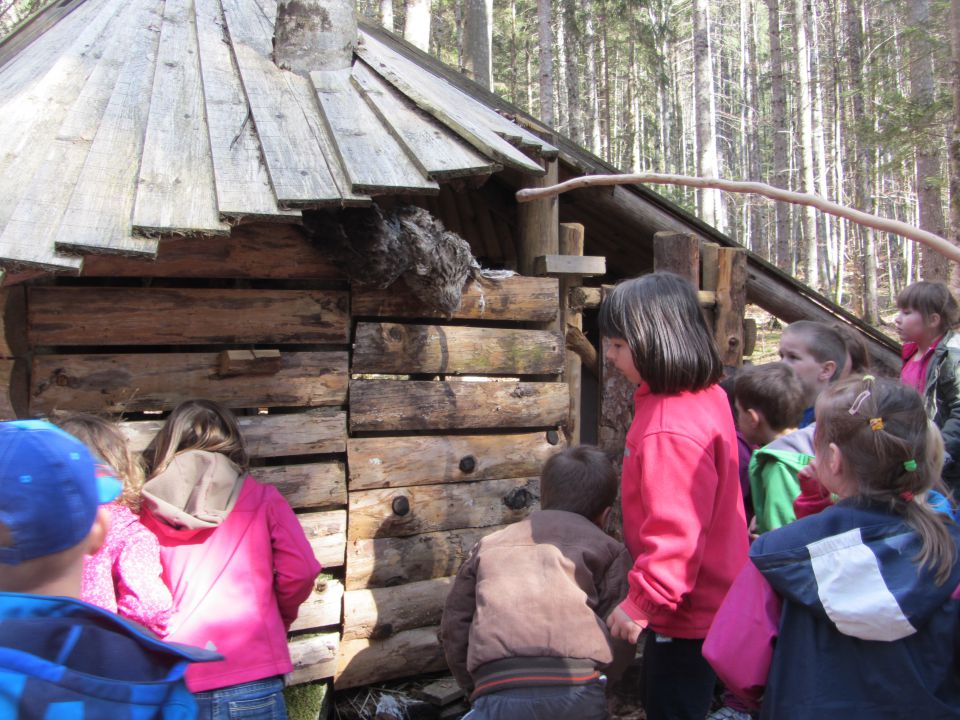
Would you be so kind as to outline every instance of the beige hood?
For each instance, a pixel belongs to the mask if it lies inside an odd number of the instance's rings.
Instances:
[[[198,450],[190,450],[178,454],[164,470],[144,484],[142,493],[145,502],[154,515],[173,527],[195,529],[213,528],[221,524],[230,513],[239,495],[243,479],[240,469],[225,455]]]

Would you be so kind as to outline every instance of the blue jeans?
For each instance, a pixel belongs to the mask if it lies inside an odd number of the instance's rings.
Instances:
[[[524,687],[501,691],[481,696],[475,700],[470,711],[462,720],[605,720],[609,718],[605,693],[605,679],[582,685],[535,687]]]
[[[197,720],[287,720],[286,708],[282,690],[284,686],[282,677],[277,676],[194,694],[198,708]]]

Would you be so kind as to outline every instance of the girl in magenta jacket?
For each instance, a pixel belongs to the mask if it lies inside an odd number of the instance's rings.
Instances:
[[[223,661],[191,666],[187,672],[187,685],[196,696],[201,717],[286,717],[282,692],[284,675],[293,669],[285,636],[321,568],[299,523],[287,502],[274,487],[258,483],[247,473],[248,459],[238,425],[231,412],[208,400],[195,400],[182,403],[174,410],[146,453],[151,475],[144,487],[144,522],[159,538],[164,576],[172,591],[174,606],[167,639],[195,646],[214,648],[224,656]]]
[[[139,514],[141,502],[140,490],[143,483],[143,469],[130,451],[125,436],[116,424],[104,418],[81,413],[76,413],[54,419],[59,426],[85,444],[93,454],[110,467],[123,482],[123,490],[117,499],[105,506],[110,516],[110,525],[104,544],[96,554],[84,557],[80,599],[139,623],[161,636],[165,635],[172,608],[171,593],[163,581],[157,538],[141,524]]]
[[[693,286],[679,276],[660,272],[619,283],[605,300],[600,311],[600,333],[610,341],[606,357],[629,380],[637,384],[634,417],[626,438],[621,487],[624,540],[634,559],[627,598],[606,619],[613,635],[635,643],[641,631],[649,628],[644,654],[641,694],[648,719],[675,718],[704,718],[709,711],[716,678],[701,654],[702,643],[725,594],[747,559],[747,529],[739,482],[737,438],[728,399],[718,383],[723,369],[713,338],[704,321]]]

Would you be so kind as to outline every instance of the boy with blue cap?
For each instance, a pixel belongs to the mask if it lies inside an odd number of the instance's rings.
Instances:
[[[182,678],[189,662],[220,660],[218,653],[162,642],[142,627],[79,600],[83,555],[95,553],[105,538],[110,516],[100,507],[117,497],[122,485],[76,438],[45,421],[27,420],[0,423],[0,717],[110,719],[194,718],[197,710]]]

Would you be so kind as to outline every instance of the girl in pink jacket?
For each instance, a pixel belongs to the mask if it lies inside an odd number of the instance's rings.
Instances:
[[[157,538],[141,524],[139,514],[141,502],[140,490],[144,480],[143,469],[128,448],[127,441],[119,427],[109,420],[81,412],[54,419],[60,427],[80,440],[123,481],[122,495],[106,506],[110,516],[110,525],[104,544],[96,554],[84,557],[80,599],[139,623],[161,636],[165,635],[172,608],[171,593],[163,581]]]
[[[186,678],[189,689],[196,694],[200,718],[266,717],[286,718],[282,676],[293,669],[285,636],[321,568],[291,507],[274,487],[257,482],[247,473],[248,459],[237,421],[228,410],[208,400],[191,400],[178,405],[145,453],[151,477],[144,486],[144,523],[158,537],[165,579],[173,593],[174,609],[166,639],[219,651],[225,660],[189,667]]]

